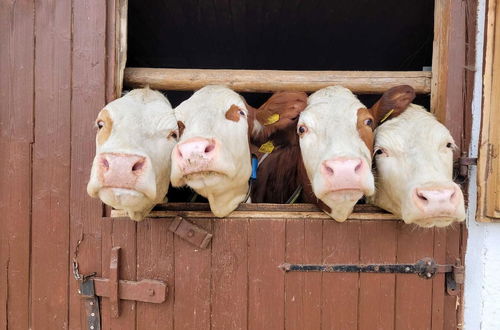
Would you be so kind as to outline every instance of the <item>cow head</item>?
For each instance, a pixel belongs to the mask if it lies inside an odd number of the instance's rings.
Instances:
[[[248,138],[249,126],[248,122],[249,112],[242,97],[230,89],[222,86],[206,86],[193,94],[190,98],[179,105],[175,110],[179,126],[182,131],[179,142],[172,152],[172,168],[171,179],[174,186],[188,185],[201,195],[208,198],[212,212],[219,217],[225,216],[234,210],[246,197],[248,190],[248,182],[251,172],[250,152]]]
[[[362,104],[352,92],[342,86],[331,86],[318,91],[311,95],[308,100],[308,106],[301,114],[297,128],[297,132],[300,137],[300,145],[304,166],[312,186],[312,190],[318,199],[324,204],[323,209],[337,221],[343,221],[348,217],[357,201],[364,195],[368,196],[374,194],[374,179],[371,170],[371,164],[375,127],[390,111],[398,113],[406,108],[415,96],[414,90],[409,86],[400,86],[389,89],[372,108],[368,109]]]
[[[126,210],[130,218],[136,220],[142,220],[149,212],[153,206],[163,200],[168,189],[170,178],[170,156],[176,141],[178,132],[173,110],[168,100],[159,92],[146,88],[134,90],[105,106],[98,115],[96,122],[97,129],[96,144],[96,155],[93,162],[90,179],[87,188],[88,194],[93,197],[98,197],[105,203],[117,209]]]
[[[375,160],[377,172],[377,190],[372,200],[374,204],[387,210],[400,217],[407,223],[413,223],[423,227],[444,227],[455,221],[461,221],[465,220],[464,198],[459,186],[452,181],[453,164],[453,149],[455,145],[452,137],[446,127],[440,123],[422,107],[412,104],[401,115],[384,123],[376,129]]]

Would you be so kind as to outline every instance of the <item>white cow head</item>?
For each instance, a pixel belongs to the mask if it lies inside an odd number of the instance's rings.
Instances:
[[[343,221],[350,215],[356,202],[364,195],[368,196],[374,194],[374,179],[371,170],[371,162],[374,136],[373,131],[378,122],[390,111],[397,112],[404,110],[415,96],[414,90],[409,86],[397,86],[385,92],[381,99],[371,108],[367,109],[352,92],[342,86],[331,86],[318,91],[309,97],[307,107],[300,116],[297,130],[300,137],[300,145],[303,162],[314,193],[318,199],[325,204],[322,209],[337,221]]]
[[[134,90],[105,106],[100,112],[95,123],[98,129],[96,140],[96,155],[93,162],[90,179],[87,188],[88,194],[93,197],[98,197],[105,203],[117,209],[126,210],[130,218],[136,220],[142,220],[156,203],[162,202],[168,189],[170,178],[170,156],[176,142],[178,132],[173,110],[168,100],[159,92],[146,88]]]
[[[400,217],[407,223],[413,223],[423,227],[444,227],[455,221],[461,221],[465,220],[464,200],[461,189],[452,181],[454,141],[448,130],[423,108],[417,105],[412,104],[401,115],[382,124],[376,130],[375,153],[375,160],[377,172],[376,192],[371,201],[378,206],[387,210]]]
[[[246,197],[248,190],[248,182],[251,172],[251,164],[248,133],[249,127],[247,119],[250,114],[242,97],[227,87],[219,86],[206,86],[196,92],[187,100],[182,103],[174,110],[181,132],[179,143],[172,152],[172,168],[171,179],[173,186],[179,186],[188,185],[201,195],[208,199],[213,213],[219,217],[225,216],[234,210]]]

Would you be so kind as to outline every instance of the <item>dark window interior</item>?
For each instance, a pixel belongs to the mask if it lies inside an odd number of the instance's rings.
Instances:
[[[127,67],[230,69],[330,70],[420,71],[425,66],[431,67],[433,39],[434,0],[386,0],[382,1],[364,0],[339,1],[321,0],[152,0],[145,2],[141,0],[129,0]],[[192,92],[166,91],[169,99],[174,107],[190,96]],[[242,93],[248,103],[258,108],[270,95]],[[360,95],[360,100],[370,107],[377,99],[379,95]],[[414,102],[429,107],[429,95],[420,95]],[[185,200],[191,195],[188,190],[180,199]]]

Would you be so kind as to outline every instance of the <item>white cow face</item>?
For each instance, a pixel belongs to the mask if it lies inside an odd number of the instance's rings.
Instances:
[[[93,162],[90,179],[87,188],[88,194],[93,197],[98,197],[105,203],[117,209],[126,210],[130,218],[134,220],[142,220],[149,212],[156,203],[162,202],[167,192],[170,180],[170,155],[176,143],[178,133],[176,121],[173,110],[168,100],[159,92],[145,88],[134,90],[105,106],[98,116],[96,122],[98,130],[96,138],[96,155]]]
[[[407,110],[397,117],[382,124],[376,131],[375,154],[375,160],[377,171],[377,190],[373,200],[374,204],[387,210],[402,218],[407,223],[413,223],[423,227],[444,227],[455,221],[461,221],[465,220],[464,200],[461,189],[452,181],[454,141],[447,129],[422,107],[412,104]]]
[[[245,199],[248,189],[248,182],[251,172],[251,164],[248,137],[248,110],[242,97],[228,88],[221,86],[206,86],[193,94],[190,98],[179,105],[174,111],[182,131],[179,143],[172,152],[172,168],[171,179],[174,186],[188,185],[201,195],[208,198],[212,212],[219,217],[227,216],[231,212]]]
[[[343,221],[350,215],[356,202],[364,195],[368,196],[374,194],[374,180],[371,170],[371,161],[374,135],[373,131],[376,125],[388,111],[399,111],[407,107],[415,95],[413,88],[409,86],[399,86],[389,89],[371,109],[366,108],[351,91],[340,86],[331,86],[318,91],[309,97],[307,107],[300,116],[297,130],[300,137],[300,146],[304,165],[314,193],[326,206],[325,212],[338,221]]]

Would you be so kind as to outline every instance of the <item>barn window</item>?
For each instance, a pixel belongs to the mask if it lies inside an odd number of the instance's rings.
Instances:
[[[451,0],[419,1],[406,0],[333,2],[305,1],[286,2],[260,0],[224,2],[202,1],[150,1],[146,7],[140,0],[116,0],[109,14],[113,16],[115,24],[110,33],[110,45],[115,57],[110,59],[108,89],[110,99],[120,94],[123,86],[127,89],[147,85],[167,92],[169,100],[175,106],[188,97],[192,91],[209,84],[224,84],[241,93],[251,105],[258,106],[274,91],[292,90],[311,92],[330,85],[338,84],[349,88],[370,106],[382,92],[395,85],[406,84],[413,86],[419,95],[415,102],[429,108],[450,130],[460,150],[466,150],[468,139],[463,130],[466,120],[463,92],[466,88],[463,69],[467,60],[464,41],[463,10],[458,10],[458,4]],[[303,205],[242,205],[232,216],[246,216],[258,209],[265,217],[265,212],[287,212],[287,216],[296,212],[302,218],[306,212],[318,212],[314,206]],[[157,206],[154,215],[167,216],[182,210],[194,216],[201,216],[209,206],[184,203]],[[393,216],[368,205],[360,205],[351,217],[359,219],[390,218]]]

